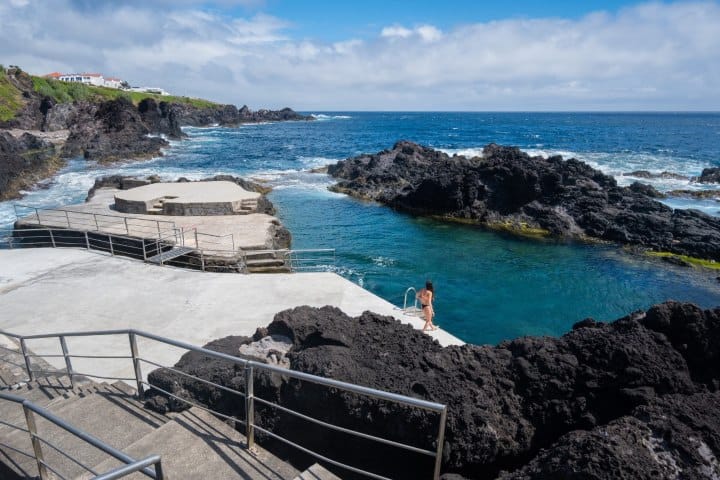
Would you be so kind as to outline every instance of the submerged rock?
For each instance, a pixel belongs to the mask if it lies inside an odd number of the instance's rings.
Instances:
[[[613,178],[576,159],[532,157],[516,148],[491,144],[485,147],[482,157],[449,156],[441,152],[402,140],[390,150],[348,159],[328,167],[328,173],[341,180],[331,189],[358,197],[376,200],[395,208],[418,214],[440,216],[450,220],[467,221],[514,232],[584,239],[591,238],[718,261],[720,257],[720,219],[695,210],[675,210],[655,200],[662,195],[650,186],[636,183],[629,187],[619,187]]]
[[[446,404],[448,412],[442,471],[473,479],[514,478],[646,478],[672,471],[652,459],[666,457],[688,472],[712,472],[720,453],[716,424],[718,420],[720,309],[704,310],[689,304],[667,302],[607,324],[586,319],[560,338],[525,337],[492,346],[471,345],[442,347],[428,336],[389,317],[367,312],[353,319],[334,307],[301,307],[279,313],[267,328],[259,330],[252,340],[233,336],[207,345],[238,356],[242,345],[271,336],[284,336],[293,344],[283,359],[292,369]],[[261,372],[256,377],[255,394],[324,421],[432,450],[439,421],[435,414]],[[393,478],[419,478],[431,469],[431,461],[387,447],[370,449],[367,442],[316,427],[276,410],[258,407],[257,421],[265,428],[292,440],[302,438],[303,446]],[[151,372],[149,382],[239,418],[244,417],[243,403],[231,401],[231,395],[163,369]],[[175,367],[244,391],[241,368],[188,353]],[[563,477],[575,464],[587,476]],[[151,396],[151,403],[163,406],[169,402],[161,395]],[[646,449],[635,456],[626,452],[640,444]],[[661,439],[674,434],[681,435],[665,445]]]

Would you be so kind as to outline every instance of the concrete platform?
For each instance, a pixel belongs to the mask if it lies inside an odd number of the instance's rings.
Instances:
[[[247,191],[235,183],[227,181],[213,181],[211,182],[157,183],[141,186],[127,190],[120,190],[115,195],[115,207],[117,211],[125,213],[138,214],[154,213],[164,215],[184,216],[193,215],[233,215],[242,211],[244,201],[256,201],[260,197],[259,193]]]
[[[114,257],[99,252],[76,249],[19,249],[0,251],[0,329],[19,334],[135,328],[200,346],[211,340],[230,335],[252,335],[257,328],[269,324],[277,312],[300,305],[321,306],[330,305],[337,306],[349,315],[356,316],[367,310],[394,317],[419,329],[424,323],[419,317],[406,315],[397,307],[334,273],[305,273],[262,275],[247,275],[200,272],[145,264],[128,258]],[[106,354],[127,355],[128,337],[111,336],[88,339],[67,338],[70,349],[73,353],[89,355]],[[73,359],[75,371],[121,377],[132,377],[131,362]],[[184,352],[158,343],[141,340],[139,346],[141,356],[165,365],[173,365]],[[60,354],[59,341],[29,341],[28,347],[38,353]],[[439,329],[429,333],[443,345],[462,344],[461,340]],[[61,358],[47,359],[58,368],[65,367]]]
[[[238,250],[273,249],[273,234],[279,223],[275,217],[259,213],[244,215],[176,215],[133,214],[120,212],[114,209],[115,196],[121,192],[133,192],[110,188],[102,188],[97,190],[90,202],[59,207],[55,210],[40,211],[40,219],[43,225],[65,228],[82,231],[97,231],[119,235],[127,235],[135,237],[157,238],[159,234],[165,239],[173,239],[174,227],[182,231],[185,245],[204,249],[217,256],[230,255]],[[38,223],[36,215],[32,214],[20,220],[17,227],[21,229],[23,225],[32,226]]]

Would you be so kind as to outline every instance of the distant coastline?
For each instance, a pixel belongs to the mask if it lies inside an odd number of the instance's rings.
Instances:
[[[161,149],[169,145],[166,139],[180,139],[184,137],[181,126],[207,126],[215,124],[226,126],[273,121],[307,121],[315,118],[297,113],[291,109],[252,111],[246,106],[239,108],[206,100],[119,90],[32,76],[16,67],[6,69],[0,69],[0,153],[0,201],[21,197],[20,192],[51,176],[64,165],[66,159],[79,157],[100,162],[127,161],[162,156]]]

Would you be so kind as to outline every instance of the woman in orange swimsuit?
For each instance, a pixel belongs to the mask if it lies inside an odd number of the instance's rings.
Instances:
[[[426,281],[425,288],[422,289],[417,293],[416,298],[420,300],[425,320],[425,324],[421,331],[436,330],[439,328],[432,323],[434,316],[434,311],[432,303],[434,299],[434,288],[431,281]]]

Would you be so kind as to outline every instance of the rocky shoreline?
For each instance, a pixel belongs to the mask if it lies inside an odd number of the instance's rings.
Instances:
[[[100,162],[112,162],[145,159],[162,155],[162,148],[169,146],[167,139],[183,139],[182,126],[205,126],[216,125],[232,127],[245,123],[312,120],[313,117],[301,115],[288,108],[276,111],[268,110],[251,111],[246,105],[238,109],[233,105],[210,104],[200,106],[187,103],[175,103],[146,98],[135,104],[123,96],[110,100],[95,99],[61,103],[35,91],[32,78],[17,68],[6,71],[6,79],[22,94],[23,106],[11,120],[0,121],[0,201],[20,197],[20,191],[51,175],[64,164],[64,159],[79,157]],[[51,132],[67,132],[64,139],[56,140],[51,148],[42,137]],[[25,131],[21,138],[16,138],[4,131]]]
[[[378,201],[394,208],[415,214],[436,216],[449,220],[471,223],[524,235],[611,242],[713,262],[720,262],[720,219],[695,210],[675,210],[655,200],[662,195],[651,186],[635,182],[629,187],[619,187],[615,179],[575,159],[533,157],[513,147],[505,147],[492,144],[486,146],[481,157],[470,158],[453,156],[409,142],[402,141],[395,144],[392,149],[348,159],[328,167],[328,173],[340,181],[330,189],[360,198]]]
[[[718,478],[720,467],[720,308],[705,311],[691,304],[666,302],[606,324],[586,318],[561,337],[525,337],[492,346],[469,345],[442,347],[422,333],[391,318],[367,312],[353,319],[332,307],[301,307],[279,313],[266,329],[259,329],[254,337],[229,337],[207,344],[207,348],[252,359],[288,366],[292,369],[447,404],[448,414],[442,469],[445,479],[670,478]],[[320,419],[430,449],[437,426],[436,416],[271,375],[259,373],[254,394]],[[304,445],[335,458],[360,462],[363,467],[396,478],[419,478],[430,467],[415,456],[402,456],[393,448],[374,448],[371,455],[365,454],[369,444],[312,427],[277,411],[259,407],[255,418],[262,426],[291,439],[301,431]],[[162,368],[149,374],[151,384],[230,415],[243,416],[243,407],[236,397]],[[177,363],[176,369],[243,391],[243,373],[229,364],[190,352]],[[151,391],[148,405],[160,411],[183,410],[183,403]],[[258,349],[268,338],[287,348]],[[270,448],[278,447],[264,439]]]

